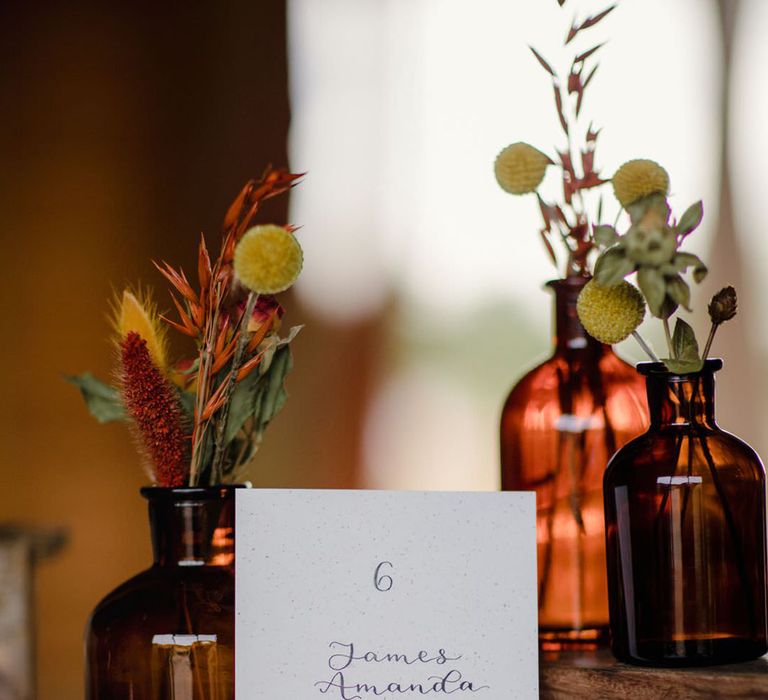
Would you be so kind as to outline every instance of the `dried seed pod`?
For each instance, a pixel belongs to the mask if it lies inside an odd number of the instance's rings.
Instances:
[[[709,303],[708,310],[711,321],[715,325],[719,325],[733,318],[737,312],[737,296],[735,288],[731,286],[727,286],[714,295]]]

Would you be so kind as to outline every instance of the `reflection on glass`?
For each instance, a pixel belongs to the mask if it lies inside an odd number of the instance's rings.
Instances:
[[[152,685],[154,697],[170,700],[219,700],[218,661],[216,635],[169,635],[155,635],[152,640]]]

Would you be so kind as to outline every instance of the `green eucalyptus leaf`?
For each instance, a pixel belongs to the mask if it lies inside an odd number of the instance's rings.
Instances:
[[[694,281],[698,284],[702,282],[706,277],[708,273],[708,268],[703,264],[694,267],[693,273],[693,277]]]
[[[648,266],[641,266],[638,271],[637,276],[638,284],[642,293],[645,298],[652,315],[656,317],[661,317],[662,308],[666,295],[666,286],[664,277],[656,268]]]
[[[660,312],[659,319],[668,319],[676,312],[678,308],[678,304],[667,294],[661,307]]]
[[[678,360],[666,358],[662,361],[669,371],[676,374],[685,374],[699,372],[703,366],[703,360]]]
[[[692,205],[685,211],[677,225],[676,230],[681,237],[687,236],[699,226],[703,217],[703,204],[701,200]]]
[[[593,235],[596,242],[600,247],[606,248],[611,246],[618,242],[619,236],[614,227],[609,225],[599,225],[594,227]]]
[[[641,221],[650,209],[655,209],[666,223],[669,216],[669,207],[667,203],[665,195],[658,193],[654,193],[635,201],[631,204],[627,205],[626,210],[633,225]]]
[[[669,266],[661,266],[660,271],[664,274],[671,275],[684,272],[690,267],[693,267],[693,278],[696,283],[700,283],[706,277],[708,270],[706,266],[698,256],[687,252],[677,252]]]
[[[676,322],[672,338],[673,352],[678,360],[696,361],[700,360],[698,343],[696,339],[694,330],[687,322],[679,317]]]
[[[78,387],[92,416],[100,423],[105,423],[116,421],[126,420],[127,418],[121,396],[118,389],[101,381],[90,373],[85,373],[75,376],[64,376],[65,380]]]
[[[243,428],[248,420],[252,419],[256,441],[260,440],[266,427],[283,406],[287,397],[284,385],[285,378],[292,368],[290,345],[282,344],[275,348],[270,360],[268,369],[264,373],[253,372],[237,384],[232,395],[224,440],[225,444],[231,442]]]
[[[624,250],[619,247],[613,247],[601,254],[595,262],[594,277],[598,285],[603,286],[614,286],[623,280],[623,278],[634,271],[634,263],[626,257]]]
[[[673,301],[687,310],[691,312],[690,303],[690,288],[680,275],[676,275],[666,279],[666,292]]]
[[[256,417],[258,435],[261,436],[269,423],[282,408],[287,398],[287,393],[284,386],[285,378],[292,368],[292,356],[289,346],[281,346],[278,350],[273,361],[270,373],[266,375],[267,381],[259,413]]]
[[[289,345],[303,328],[303,325],[292,326],[287,336],[282,338],[274,334],[267,337],[259,346],[258,351],[264,354],[262,360],[259,364],[257,370],[260,375],[265,375],[270,368],[274,355],[278,348]]]
[[[193,420],[196,396],[194,392],[184,390],[178,387],[175,387],[179,403],[186,418],[192,424]]]

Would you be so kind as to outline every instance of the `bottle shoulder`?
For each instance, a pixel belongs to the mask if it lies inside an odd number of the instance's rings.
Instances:
[[[191,597],[197,603],[206,604],[211,601],[217,601],[228,605],[234,599],[234,573],[232,569],[221,567],[201,567],[197,568],[152,566],[129,579],[106,595],[96,606],[90,616],[88,623],[90,629],[113,626],[117,621],[135,618],[136,611],[149,616],[156,611],[173,611],[181,596]]]
[[[765,469],[759,456],[749,444],[737,436],[718,427],[692,431],[686,426],[676,426],[661,430],[651,429],[630,441],[617,451],[608,463],[605,473],[605,483],[622,483],[648,477],[673,476],[683,469],[688,470],[689,452],[692,471],[706,473],[711,468],[710,463],[720,471],[726,471],[740,479],[765,482]]]
[[[558,409],[564,398],[573,399],[570,403],[580,405],[579,412],[588,411],[588,406],[608,404],[608,408],[643,416],[647,413],[645,406],[645,379],[637,373],[634,368],[612,353],[606,353],[598,358],[571,362],[564,355],[556,353],[530,370],[513,386],[506,399],[502,411],[507,417],[527,411],[540,411],[550,403]]]

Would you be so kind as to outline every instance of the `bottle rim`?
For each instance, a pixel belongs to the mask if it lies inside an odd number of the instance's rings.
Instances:
[[[683,373],[670,371],[662,362],[641,362],[636,365],[637,372],[645,376],[660,376],[685,378],[694,377],[698,375],[713,373],[720,370],[723,366],[723,360],[720,358],[709,358],[704,363],[703,367],[699,371]]]

